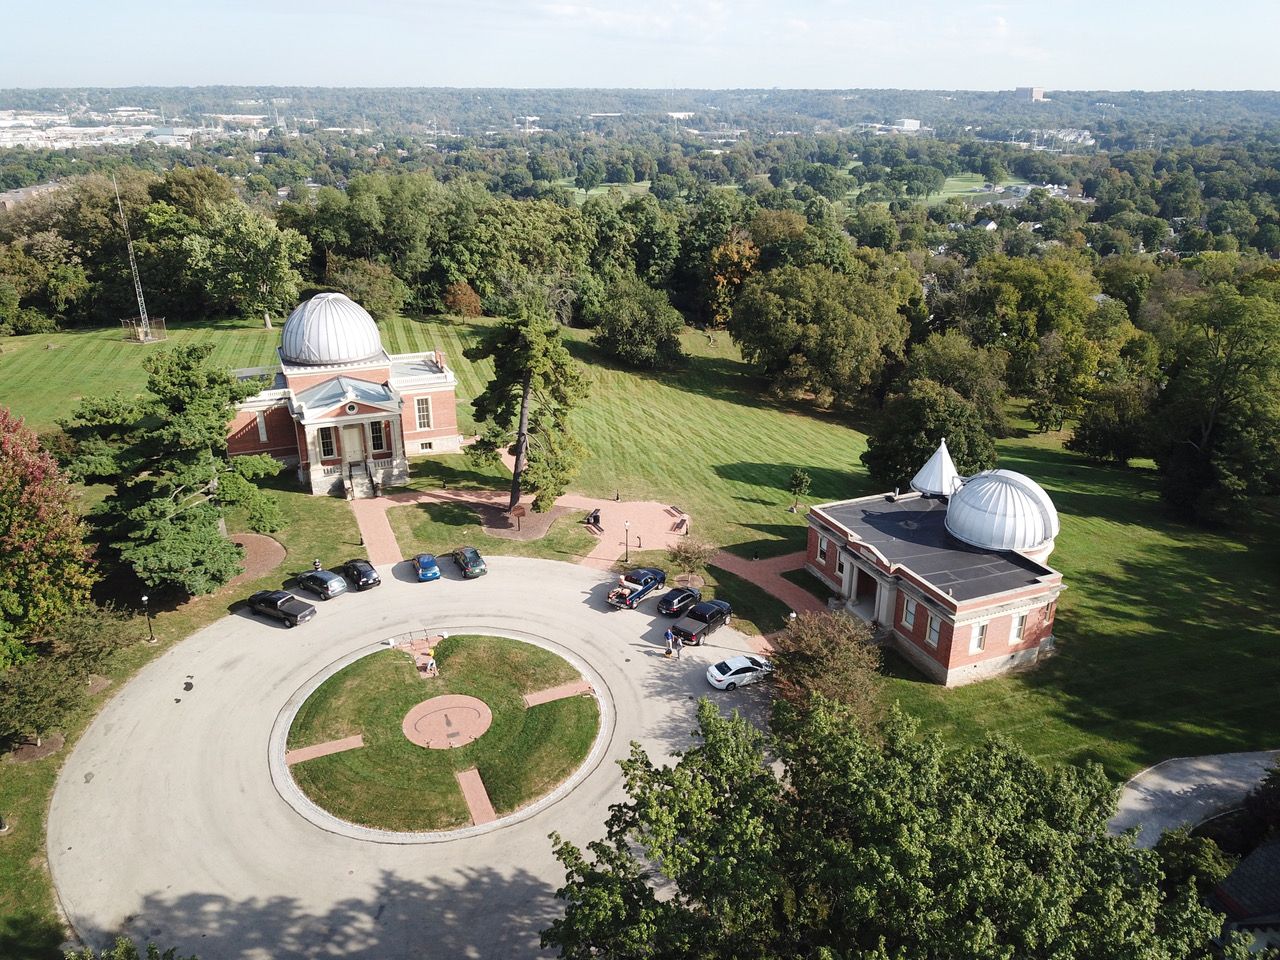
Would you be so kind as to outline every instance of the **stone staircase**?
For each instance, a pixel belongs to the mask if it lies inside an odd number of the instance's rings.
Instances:
[[[364,465],[360,464],[353,464],[349,466],[348,475],[344,480],[344,487],[347,499],[368,499],[374,497],[374,489],[372,481]]]

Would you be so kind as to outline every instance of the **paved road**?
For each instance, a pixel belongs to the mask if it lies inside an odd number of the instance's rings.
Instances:
[[[1261,751],[1169,759],[1146,769],[1127,782],[1122,789],[1117,812],[1110,822],[1112,833],[1119,833],[1134,827],[1139,827],[1138,846],[1153,847],[1164,831],[1185,825],[1194,825],[1240,805],[1244,797],[1264,776],[1268,768],[1280,758],[1280,751]]]
[[[437,584],[412,583],[406,564],[382,568],[383,587],[323,603],[315,620],[292,630],[236,614],[198,632],[143,669],[97,716],[64,767],[50,810],[48,838],[51,873],[68,917],[86,942],[98,947],[119,931],[210,960],[339,957],[385,960],[468,957],[526,957],[537,953],[538,933],[559,910],[553,892],[564,879],[546,836],[554,829],[580,844],[600,835],[608,804],[622,798],[616,761],[638,740],[656,760],[688,745],[695,698],[711,691],[702,677],[707,664],[733,650],[749,650],[746,638],[725,627],[714,635],[716,646],[689,650],[679,663],[661,657],[663,621],[648,612],[606,610],[603,599],[610,584],[598,571],[552,561],[494,557],[487,578],[462,583],[450,569]],[[587,662],[605,682],[617,725],[601,762],[573,793],[528,820],[479,837],[442,843],[402,845],[377,844],[330,834],[301,819],[273,789],[267,762],[268,734],[290,695],[323,666],[370,642],[419,628],[535,635],[558,643]],[[758,689],[715,696],[758,715],[765,699]]]

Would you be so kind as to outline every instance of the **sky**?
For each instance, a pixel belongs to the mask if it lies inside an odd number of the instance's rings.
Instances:
[[[1275,43],[1280,31],[1280,0],[1072,0],[965,4],[950,0],[372,0],[61,0],[55,3],[0,0],[0,22],[7,37],[0,60],[0,87],[179,85],[594,87],[1006,89],[1031,85],[1054,89],[1280,89]]]

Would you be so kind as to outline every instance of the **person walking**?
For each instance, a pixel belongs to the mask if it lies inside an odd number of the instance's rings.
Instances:
[[[673,639],[674,655],[677,660],[681,659],[682,649],[684,644],[683,640],[673,635]]]
[[[664,638],[666,646],[665,656],[670,658],[673,654],[673,646],[675,642],[675,636],[673,631],[669,626],[664,633]]]

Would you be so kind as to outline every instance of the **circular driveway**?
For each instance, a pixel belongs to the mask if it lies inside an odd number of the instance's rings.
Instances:
[[[711,694],[723,705],[759,709],[763,695],[750,690],[719,695],[704,680],[706,664],[752,647],[744,636],[725,626],[705,648],[687,648],[679,662],[662,657],[665,624],[650,601],[642,611],[612,611],[603,602],[612,578],[583,567],[550,561],[494,557],[485,578],[462,582],[450,568],[438,583],[415,583],[406,563],[382,568],[383,586],[319,604],[315,619],[292,630],[242,614],[232,614],[176,645],[143,670],[112,699],[82,737],[62,771],[49,813],[47,856],[65,914],[87,944],[101,947],[120,932],[208,960],[338,957],[379,958],[527,957],[538,952],[538,934],[561,910],[553,894],[564,878],[547,836],[554,830],[580,845],[601,835],[608,805],[623,797],[617,763],[637,740],[657,763],[689,745],[696,697]],[[526,819],[479,836],[426,845],[374,843],[327,832],[301,818],[272,786],[267,747],[276,716],[298,689],[325,666],[372,642],[420,629],[499,634],[551,641],[585,661],[605,683],[601,697],[614,712],[614,729],[596,765],[571,793]]]

